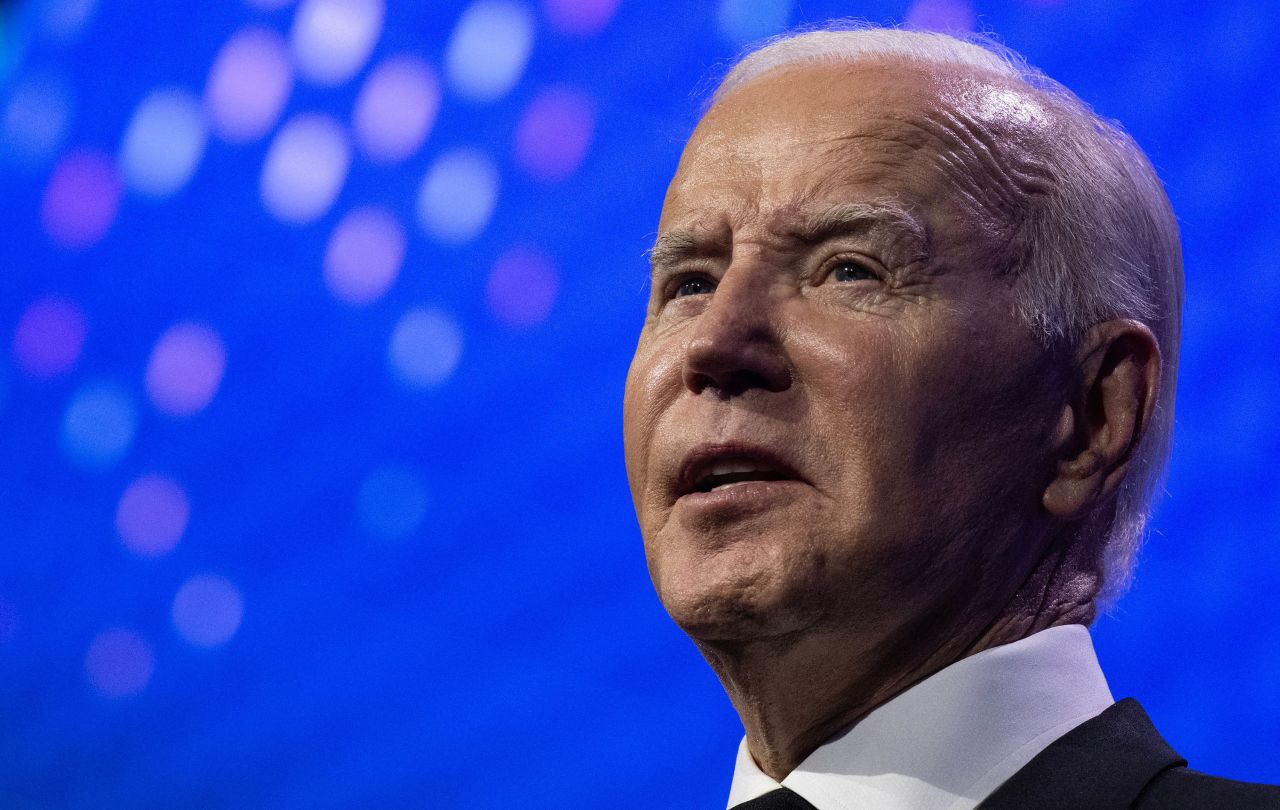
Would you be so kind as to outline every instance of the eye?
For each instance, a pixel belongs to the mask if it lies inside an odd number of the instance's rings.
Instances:
[[[852,282],[864,280],[875,280],[878,275],[864,263],[844,258],[833,266],[829,277],[836,282]]]
[[[710,279],[704,276],[693,276],[683,280],[675,291],[673,297],[677,298],[690,296],[710,294],[715,289],[715,283]]]

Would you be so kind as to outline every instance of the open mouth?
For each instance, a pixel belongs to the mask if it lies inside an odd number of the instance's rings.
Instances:
[[[786,480],[787,476],[776,470],[748,460],[719,461],[694,481],[693,492],[710,492],[714,490],[754,481],[773,481]]]
[[[679,483],[680,494],[708,493],[750,483],[799,480],[799,476],[790,467],[767,451],[734,447],[705,447],[690,453],[682,466]]]

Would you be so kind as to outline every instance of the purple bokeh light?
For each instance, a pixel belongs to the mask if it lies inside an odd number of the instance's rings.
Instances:
[[[362,88],[356,102],[353,124],[356,139],[364,153],[372,160],[388,163],[406,159],[420,148],[436,119],[440,102],[440,82],[434,71],[422,60],[409,56],[394,56],[385,60],[372,71]]]
[[[43,196],[40,214],[44,230],[55,243],[71,249],[82,249],[95,244],[106,234],[116,216],[122,191],[119,174],[111,158],[102,152],[91,150],[77,150],[67,154],[55,167]]]
[[[599,33],[613,17],[619,5],[619,0],[543,0],[543,12],[552,27],[561,33],[580,36],[589,36]]]
[[[546,181],[561,180],[573,174],[581,163],[591,143],[595,124],[594,104],[583,93],[570,88],[557,87],[544,90],[529,104],[517,126],[515,137],[515,150],[517,162],[531,177]]]
[[[396,279],[405,255],[406,237],[404,230],[393,214],[385,208],[371,206],[356,209],[348,213],[336,226],[326,247],[323,266],[326,285],[335,298],[353,305],[369,304],[384,295]]]
[[[240,143],[256,140],[266,134],[279,118],[293,87],[293,70],[286,43],[280,35],[267,29],[248,27],[240,30],[227,41],[217,55],[209,74],[204,94],[204,105],[214,132],[224,140]]]
[[[972,31],[976,21],[974,9],[968,0],[914,0],[904,19],[904,25],[909,28],[950,33],[959,33]]]
[[[187,641],[197,646],[210,647],[220,645],[230,640],[238,629],[243,618],[244,606],[240,592],[231,581],[219,576],[203,574],[193,576],[184,583],[176,594],[171,611],[172,619],[177,630]]]
[[[182,488],[171,479],[161,475],[152,474],[138,477],[127,487],[118,504],[115,520],[116,529],[125,546],[138,555],[145,557],[156,557],[171,551],[177,544],[186,528],[190,512],[189,500]]]
[[[133,631],[122,628],[112,628],[101,633],[90,642],[85,661],[86,672],[93,687],[106,698],[121,698],[136,694],[145,688],[153,674],[154,658],[150,645]]]
[[[173,326],[160,337],[152,351],[145,374],[145,388],[156,409],[173,416],[188,416],[205,408],[217,392],[225,370],[226,354],[223,342],[216,332],[203,324],[185,322]]]
[[[84,314],[75,303],[59,297],[46,297],[33,302],[21,315],[14,335],[12,347],[16,362],[23,371],[37,378],[48,378],[70,371],[79,359],[83,346],[87,328]]]
[[[516,328],[530,328],[545,320],[554,303],[558,289],[558,276],[553,261],[538,249],[529,247],[514,247],[502,254],[494,264],[486,285],[486,300],[491,311],[499,321]]]

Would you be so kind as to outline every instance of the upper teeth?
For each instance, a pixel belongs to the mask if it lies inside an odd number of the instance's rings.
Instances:
[[[725,461],[713,463],[709,469],[706,475],[715,476],[736,473],[740,473],[762,471],[768,471],[770,468],[766,466],[748,461],[738,460],[733,461]]]

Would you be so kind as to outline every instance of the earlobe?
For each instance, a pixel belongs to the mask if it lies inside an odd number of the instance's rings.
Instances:
[[[1088,433],[1082,430],[1085,420],[1077,418],[1078,405],[1073,402],[1064,405],[1054,432],[1052,443],[1057,459],[1056,477],[1050,482],[1042,496],[1042,504],[1049,513],[1063,520],[1073,519],[1086,513],[1097,496],[1097,478],[1095,474],[1100,460],[1097,454],[1088,448]]]
[[[1063,520],[1072,520],[1085,516],[1100,499],[1104,478],[1096,473],[1098,464],[1094,463],[1088,463],[1060,468],[1058,476],[1047,486],[1042,498],[1042,503],[1047,512]],[[1087,462],[1097,462],[1097,455],[1090,454]]]
[[[1086,336],[1077,355],[1077,374],[1072,401],[1066,404],[1054,432],[1053,443],[1057,457],[1055,475],[1043,492],[1042,503],[1047,512],[1065,521],[1083,517],[1115,492],[1148,425],[1158,392],[1161,360],[1157,342],[1148,326],[1126,319],[1100,323]]]

